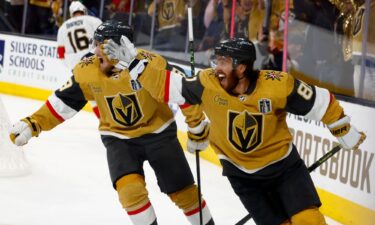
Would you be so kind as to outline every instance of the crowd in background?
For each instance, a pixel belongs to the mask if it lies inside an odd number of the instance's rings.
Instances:
[[[284,45],[287,41],[287,58],[286,69],[296,77],[329,89],[335,93],[362,98],[368,100],[375,100],[375,35],[373,31],[375,26],[375,14],[374,9],[375,1],[355,0],[289,0],[288,24],[285,23],[285,0],[279,0],[210,0],[80,0],[88,9],[88,15],[99,17],[104,21],[108,19],[124,20],[133,26],[136,33],[135,41],[137,45],[148,45],[155,50],[167,52],[161,54],[172,56],[170,52],[187,52],[187,31],[188,21],[186,7],[191,6],[193,10],[193,18],[195,50],[199,57],[206,58],[201,63],[208,66],[213,46],[220,41],[232,37],[245,37],[257,44],[257,58],[256,66],[260,69],[269,69],[282,70]],[[64,13],[64,2],[72,2],[61,0],[28,0],[26,23],[24,33],[28,35],[47,35],[51,37],[56,36],[59,26],[67,19]],[[25,0],[1,0],[5,18],[10,25],[13,32],[22,32],[22,20]],[[288,26],[288,39],[284,41],[284,30]],[[365,11],[366,3],[370,9],[367,18]],[[365,27],[368,35],[364,37]],[[364,46],[362,38],[366,38]],[[361,54],[365,51],[366,57]]]

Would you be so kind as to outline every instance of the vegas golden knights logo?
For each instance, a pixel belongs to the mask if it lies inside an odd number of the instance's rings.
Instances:
[[[245,153],[249,152],[253,150],[259,146],[262,142],[263,136],[263,114],[251,114],[245,110],[246,111],[240,112],[229,111],[228,116],[228,138],[231,144],[238,150]]]
[[[109,97],[105,97],[111,113],[113,119],[118,123],[125,126],[131,126],[137,123],[143,116],[137,97],[135,94],[130,94],[126,95],[122,94],[119,93],[118,95]]]
[[[174,3],[172,2],[166,2],[168,3],[164,3],[162,7],[162,15],[163,19],[167,21],[173,18],[174,16],[174,9],[175,11]]]

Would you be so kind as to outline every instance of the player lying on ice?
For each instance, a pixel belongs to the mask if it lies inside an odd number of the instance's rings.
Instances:
[[[332,134],[337,137],[343,148],[356,150],[366,137],[364,133],[359,131],[350,124],[350,117],[346,115],[336,99],[328,90],[305,83],[284,72],[265,70],[254,70],[253,65],[256,58],[255,49],[253,43],[244,39],[230,39],[218,44],[215,48],[215,66],[201,71],[193,78],[186,78],[172,70],[151,66],[145,67],[142,74],[136,74],[131,78],[139,83],[156,99],[161,102],[184,104],[200,105],[211,122],[211,127],[209,137],[210,144],[218,156],[223,167],[223,175],[227,177],[233,189],[252,216],[256,224],[263,225],[288,224],[301,225],[319,225],[326,224],[324,217],[319,210],[321,203],[312,180],[306,167],[299,155],[294,144],[286,122],[286,116],[288,112],[326,123]],[[126,37],[122,37],[121,45],[112,41],[104,45],[104,51],[110,58],[131,64],[134,60],[138,60],[139,55],[134,54],[135,50],[134,46]]]
[[[177,127],[171,110],[166,103],[157,102],[147,91],[131,80],[131,75],[142,75],[147,67],[152,66],[172,69],[166,60],[159,55],[145,50],[133,50],[132,54],[138,58],[130,64],[123,63],[113,66],[102,53],[102,46],[104,42],[110,41],[119,44],[122,37],[132,40],[133,30],[122,22],[111,21],[101,24],[95,31],[94,38],[96,47],[95,54],[82,60],[75,66],[70,79],[65,85],[51,95],[43,106],[31,115],[14,124],[9,136],[16,145],[25,145],[31,137],[37,137],[41,131],[50,130],[73,116],[84,107],[87,101],[95,100],[100,112],[100,122],[99,129],[102,141],[106,147],[109,170],[113,186],[118,193],[119,200],[129,216],[134,225],[156,225],[157,221],[155,213],[149,199],[144,176],[143,164],[146,159],[155,172],[160,189],[183,211],[189,222],[193,225],[200,225],[198,191],[187,161],[177,138]],[[195,135],[191,133],[188,148],[207,148],[208,125],[199,105],[190,106],[185,104],[181,109],[186,117],[186,121],[191,130]],[[204,200],[202,200],[203,225],[215,225],[209,210]],[[199,138],[199,143],[194,140]]]

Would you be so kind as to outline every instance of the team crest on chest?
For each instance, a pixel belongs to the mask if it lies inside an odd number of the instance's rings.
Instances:
[[[259,112],[263,113],[264,114],[268,113],[272,111],[272,105],[271,100],[266,98],[261,98],[263,99],[258,100],[258,108]]]
[[[263,114],[252,114],[245,110],[242,112],[228,111],[228,139],[231,144],[235,147],[235,149],[241,152],[246,153],[250,152],[257,148],[263,141],[263,128],[264,124],[263,119]]]
[[[162,4],[162,12],[161,12],[163,19],[165,19],[167,21],[173,18],[174,16],[174,2],[169,2]]]
[[[113,119],[115,121],[120,124],[124,126],[131,126],[135,124],[140,120],[143,118],[143,113],[142,113],[138,99],[135,93],[131,94],[122,94],[120,93],[115,96],[106,96],[105,98]]]
[[[278,71],[271,71],[269,72],[268,72],[264,75],[266,79],[266,80],[270,80],[269,79],[281,81],[281,79],[280,78],[284,76]]]

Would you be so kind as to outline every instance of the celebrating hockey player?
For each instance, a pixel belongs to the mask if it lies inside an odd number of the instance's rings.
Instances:
[[[155,172],[161,191],[167,194],[171,199],[184,213],[191,225],[198,225],[200,220],[200,209],[198,199],[198,190],[183,151],[177,139],[177,128],[172,112],[167,104],[158,102],[144,89],[130,77],[141,74],[144,69],[150,66],[159,66],[165,68],[172,69],[164,58],[152,52],[142,50],[131,52],[136,58],[131,64],[119,63],[114,67],[102,53],[103,42],[112,41],[120,45],[124,39],[133,40],[133,30],[121,22],[109,21],[100,25],[95,32],[94,39],[96,44],[95,55],[84,59],[74,68],[72,77],[65,85],[51,95],[43,106],[30,116],[13,125],[10,136],[15,145],[25,145],[31,137],[37,137],[43,131],[49,130],[75,115],[90,100],[96,100],[101,115],[99,128],[102,140],[107,150],[107,157],[110,174],[114,187],[118,193],[119,199],[134,225],[156,225],[157,221],[155,213],[149,199],[144,176],[143,164],[146,159]],[[189,148],[201,147],[203,150],[208,144],[208,125],[199,106],[183,105],[181,108],[186,117],[186,121],[192,133],[190,137],[199,140],[199,144],[194,140],[189,140]],[[206,203],[202,200],[203,225],[215,225]],[[204,145],[200,140],[206,140]]]
[[[65,21],[60,27],[58,31],[57,39],[58,45],[58,57],[63,60],[66,66],[71,70],[79,62],[81,58],[89,52],[90,40],[93,38],[94,32],[99,25],[103,22],[98,18],[88,15],[86,7],[79,1],[74,1],[69,5],[69,10],[71,18]]]
[[[159,101],[166,101],[181,104],[200,104],[211,122],[209,138],[210,144],[218,156],[223,167],[223,175],[227,177],[236,193],[257,224],[262,225],[290,224],[297,225],[321,225],[326,224],[324,217],[319,210],[321,203],[312,180],[306,167],[299,155],[294,144],[286,122],[287,112],[303,116],[307,118],[325,123],[333,135],[337,137],[339,142],[343,148],[356,150],[366,137],[364,133],[359,131],[350,124],[350,117],[346,115],[339,103],[328,90],[310,85],[284,72],[265,70],[258,71],[253,69],[253,64],[256,58],[255,49],[253,43],[245,39],[235,38],[219,43],[215,48],[215,67],[200,71],[194,78],[185,78],[171,70],[166,70],[159,67],[146,67],[143,73],[133,77]],[[129,63],[133,63],[135,48],[131,43],[119,46],[115,42],[110,42],[104,46],[104,51],[110,59],[115,59]]]

